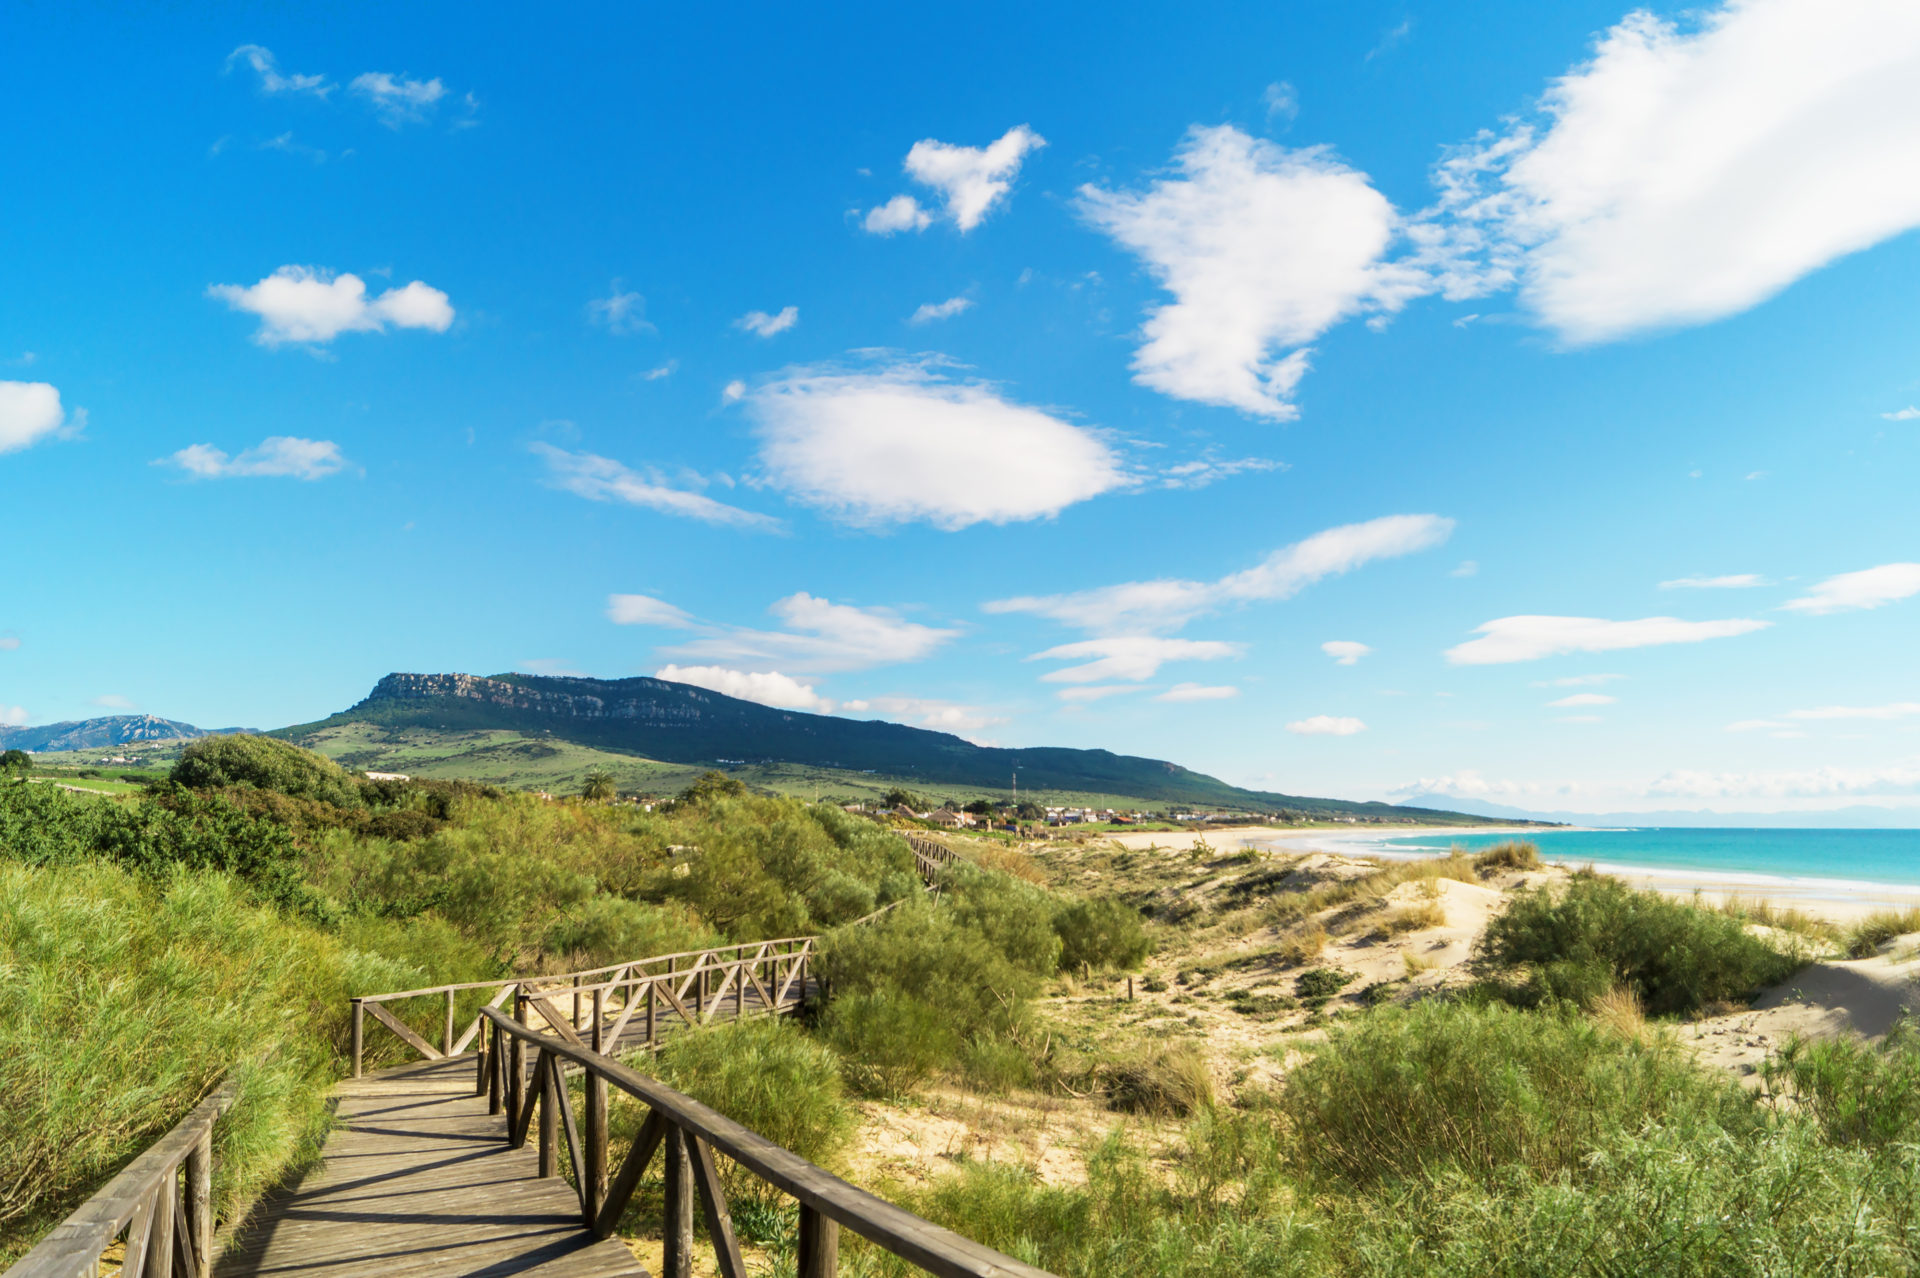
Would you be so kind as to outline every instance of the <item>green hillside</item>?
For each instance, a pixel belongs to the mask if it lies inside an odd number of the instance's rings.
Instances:
[[[1166,761],[1095,750],[984,747],[949,734],[901,725],[776,709],[688,685],[648,678],[605,680],[511,674],[495,676],[389,674],[360,704],[323,720],[275,732],[362,769],[405,771],[549,788],[569,786],[589,767],[608,766],[625,789],[671,791],[705,767],[726,766],[753,783],[778,791],[866,795],[897,783],[938,796],[1006,793],[1017,769],[1021,793],[1078,802],[1104,801],[1250,812],[1293,811],[1316,817],[1348,816],[1465,824],[1478,819],[1451,812],[1245,790]]]

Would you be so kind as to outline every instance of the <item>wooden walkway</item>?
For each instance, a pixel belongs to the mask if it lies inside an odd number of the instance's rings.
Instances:
[[[508,1148],[502,1118],[487,1113],[487,1098],[474,1094],[475,1060],[469,1056],[405,1065],[343,1082],[336,1089],[339,1125],[326,1142],[323,1163],[299,1182],[261,1202],[213,1268],[217,1278],[275,1274],[299,1278],[370,1275],[380,1278],[422,1278],[427,1275],[537,1275],[541,1278],[608,1278],[646,1273],[618,1240],[596,1241],[582,1225],[579,1200],[564,1179],[538,1179],[536,1147]]]

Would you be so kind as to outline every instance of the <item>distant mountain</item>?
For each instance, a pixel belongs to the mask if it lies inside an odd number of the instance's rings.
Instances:
[[[1005,790],[1017,768],[1020,787],[1133,796],[1157,803],[1254,811],[1296,810],[1314,814],[1455,823],[1466,821],[1459,813],[1244,790],[1170,762],[1093,750],[1058,748],[1005,749],[979,746],[953,735],[897,724],[776,709],[690,685],[650,678],[612,680],[508,674],[485,678],[466,674],[395,674],[382,678],[364,701],[324,720],[273,733],[299,742],[326,728],[356,723],[455,732],[510,730],[679,764],[788,763],[875,773],[903,780]]]
[[[17,749],[39,752],[101,749],[138,743],[200,737],[209,733],[192,725],[148,715],[119,715],[30,727],[0,727],[0,749]]]
[[[1818,811],[1756,813],[1701,810],[1663,810],[1609,813],[1541,812],[1472,799],[1425,792],[1411,797],[1409,804],[1445,805],[1456,811],[1507,821],[1529,821],[1603,828],[1841,829],[1920,828],[1920,809],[1897,809],[1866,805]]]

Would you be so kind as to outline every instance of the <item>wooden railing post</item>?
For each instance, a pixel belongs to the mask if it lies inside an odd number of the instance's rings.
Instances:
[[[749,960],[742,960],[736,971],[735,1010],[735,1020],[743,1019],[745,1011],[745,991],[748,980],[748,972],[754,964]]]
[[[495,1025],[491,1025],[482,1017],[483,1030],[491,1028],[491,1036],[487,1043],[489,1115],[500,1115],[504,1108],[504,1049],[501,1030]]]
[[[455,991],[449,988],[445,994],[444,1024],[442,1046],[443,1055],[452,1056],[455,1039]]]
[[[474,1044],[476,1068],[475,1096],[483,1096],[488,1094],[488,1078],[490,1059],[487,1049],[487,1025],[483,1018],[478,1025],[478,1032]]]
[[[351,1029],[351,1057],[352,1077],[357,1078],[362,1077],[364,1021],[364,1006],[362,1000],[355,998],[352,1002]]]
[[[192,1278],[210,1278],[213,1238],[212,1217],[212,1136],[210,1127],[199,1139],[186,1161],[186,1198],[187,1218],[184,1223],[192,1248],[196,1271]]]
[[[176,1221],[175,1216],[178,1187],[178,1167],[168,1169],[158,1184],[152,1189],[151,1208],[153,1215],[153,1227],[148,1248],[145,1254],[147,1263],[141,1272],[159,1275],[171,1275],[173,1268]]]
[[[656,1044],[656,1010],[657,1006],[656,981],[651,979],[647,982],[646,991],[647,1002],[645,1020],[646,1045],[649,1051],[655,1050]]]
[[[607,1082],[597,1071],[588,1070],[585,1079],[585,1153],[586,1183],[579,1187],[589,1225],[596,1220],[607,1190],[608,1140]],[[591,1047],[596,1052],[603,1051],[604,1011],[604,990],[597,988],[592,993]]]
[[[508,1052],[507,1096],[506,1101],[510,1129],[518,1130],[524,1106],[527,1100],[525,1092],[525,1045],[518,1034],[511,1036]],[[526,991],[523,986],[516,985],[514,992],[514,1020],[523,1027],[528,1024]]]
[[[839,1224],[804,1203],[799,1206],[798,1269],[799,1278],[835,1278],[837,1267]]]
[[[559,1071],[553,1067],[551,1054],[543,1050],[537,1058],[536,1069],[542,1090],[539,1117],[539,1134],[538,1177],[552,1178],[558,1173],[557,1124],[557,1107],[566,1100],[559,1092],[555,1082]]]
[[[663,1278],[690,1278],[693,1225],[693,1189],[687,1135],[678,1125],[669,1125],[665,1143],[665,1176],[663,1214]]]

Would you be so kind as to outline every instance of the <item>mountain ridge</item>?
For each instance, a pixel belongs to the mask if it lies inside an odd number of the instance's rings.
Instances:
[[[145,714],[109,716],[28,727],[0,727],[0,749],[18,749],[36,752],[89,750],[149,742],[196,738],[210,733],[193,725]]]
[[[728,762],[794,763],[887,775],[901,780],[1007,789],[1017,769],[1021,788],[1123,793],[1154,801],[1264,811],[1285,809],[1336,816],[1451,822],[1466,820],[1460,812],[1246,790],[1165,760],[1061,747],[1006,748],[976,745],[952,734],[878,720],[857,720],[765,706],[695,686],[647,677],[606,680],[580,676],[431,674],[396,672],[383,677],[360,703],[325,719],[277,730],[272,734],[298,742],[329,728],[355,723],[446,731],[515,730],[670,762],[717,764]]]

